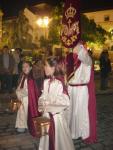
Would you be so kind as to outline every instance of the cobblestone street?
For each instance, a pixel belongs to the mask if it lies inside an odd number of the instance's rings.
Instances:
[[[34,139],[28,134],[30,133],[21,134],[17,134],[14,128],[15,121],[16,115],[11,113],[6,109],[10,100],[10,97],[6,95],[1,95],[0,98],[0,121],[0,150],[38,150],[38,145],[39,141],[38,139]],[[97,103],[98,119],[98,123],[97,121],[98,127],[98,142],[94,144],[90,145],[87,145],[80,140],[76,140],[74,141],[75,147],[76,150],[113,150],[113,97],[112,93],[111,95],[104,94],[106,95],[98,95],[97,98]]]

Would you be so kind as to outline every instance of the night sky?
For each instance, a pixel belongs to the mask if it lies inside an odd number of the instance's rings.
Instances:
[[[0,7],[3,11],[5,15],[3,16],[8,17],[17,16],[19,11],[20,10],[28,6],[30,6],[34,4],[42,2],[46,2],[52,5],[55,5],[61,1],[62,0],[0,0]],[[113,0],[81,0],[81,10],[83,11],[87,11],[101,9],[113,8]]]

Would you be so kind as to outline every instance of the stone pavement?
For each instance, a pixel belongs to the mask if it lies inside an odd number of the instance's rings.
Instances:
[[[113,92],[113,72],[111,73],[109,77],[108,84],[109,88],[108,89],[103,91],[101,90],[100,89],[100,74],[101,73],[97,72],[95,74],[95,81],[96,93],[97,95],[104,94],[112,94]]]
[[[11,98],[7,95],[0,95],[0,118],[0,150],[38,150],[38,145],[39,141],[38,139],[34,139],[28,134],[30,133],[21,134],[17,134],[14,128],[15,121],[16,117],[16,114],[10,113],[7,108]],[[94,144],[88,145],[84,143],[79,139],[74,141],[75,147],[76,150],[113,150],[113,94],[109,95],[105,94],[107,95],[98,95],[97,98],[97,110],[98,120],[97,124],[98,128],[98,142]]]

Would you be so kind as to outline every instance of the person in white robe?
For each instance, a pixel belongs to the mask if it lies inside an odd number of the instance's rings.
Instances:
[[[89,121],[88,104],[89,97],[88,88],[88,84],[90,80],[91,73],[92,61],[87,51],[83,45],[84,44],[78,43],[76,47],[74,48],[73,52],[75,56],[74,55],[75,63],[75,70],[73,75],[70,79],[68,83],[68,90],[70,98],[70,102],[71,104],[69,110],[69,124],[71,132],[72,139],[77,139],[81,137],[83,139],[84,139],[88,138],[90,133],[89,132]]]
[[[35,81],[33,77],[32,69],[32,65],[31,62],[27,61],[24,61],[22,67],[23,72],[21,77],[20,80],[19,85],[16,91],[17,97],[21,102],[20,108],[18,110],[17,115],[15,128],[17,129],[17,132],[25,132],[27,128],[28,129],[30,133],[33,137],[36,137],[36,133],[33,121],[33,118],[38,116],[39,115],[38,110],[38,103],[39,91],[36,85]]]
[[[27,129],[28,128],[27,124],[28,112],[28,90],[27,83],[27,79],[25,79],[23,88],[21,90],[20,86],[17,88],[16,93],[19,100],[21,100],[21,105],[17,113],[16,123],[15,128],[17,128],[17,131],[20,132],[24,132],[26,128]]]
[[[64,87],[62,81],[58,79],[54,76],[56,60],[52,58],[49,58],[45,65],[45,73],[48,77],[48,75],[52,76],[52,79],[45,79],[43,88],[43,92],[40,98],[39,99],[39,109],[41,112],[44,111],[43,116],[50,118],[49,113],[49,112],[52,113],[54,121],[55,127],[55,150],[73,150],[75,149],[71,137],[68,125],[64,116],[66,111],[68,108],[70,104],[69,96],[64,92]],[[47,136],[43,136],[40,138],[39,149],[40,150],[49,150],[49,135],[45,135]],[[54,66],[49,66],[52,65]]]

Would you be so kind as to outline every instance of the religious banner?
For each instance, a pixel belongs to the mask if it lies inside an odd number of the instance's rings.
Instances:
[[[61,40],[63,44],[66,48],[71,48],[75,47],[78,42],[79,41],[81,36],[80,23],[80,1],[78,0],[65,0],[64,11],[62,21],[61,36]]]

